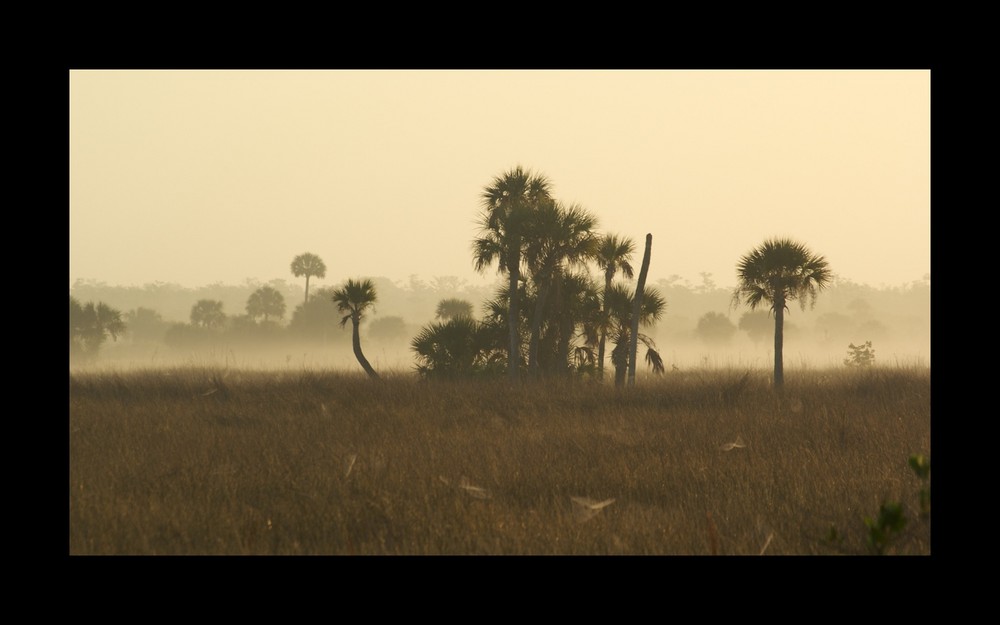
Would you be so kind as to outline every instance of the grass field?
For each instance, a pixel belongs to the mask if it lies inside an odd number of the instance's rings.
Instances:
[[[907,525],[883,545],[887,554],[930,555],[930,518],[919,514],[919,491],[925,486],[907,464],[910,455],[931,453],[930,373],[927,367],[787,371],[784,396],[774,394],[768,371],[705,370],[642,378],[635,388],[617,390],[609,384],[552,381],[512,388],[503,381],[431,382],[401,372],[376,382],[359,375],[319,370],[256,371],[189,368],[69,373],[69,554],[548,555],[794,555],[871,554],[865,517],[876,518],[883,503],[900,502]]]

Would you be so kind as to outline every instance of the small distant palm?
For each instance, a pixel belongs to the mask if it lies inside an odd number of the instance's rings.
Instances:
[[[340,325],[345,326],[349,319],[352,323],[352,340],[354,353],[365,372],[372,378],[379,378],[378,374],[372,367],[362,352],[360,341],[359,326],[366,312],[373,307],[377,300],[377,294],[374,284],[370,279],[358,280],[348,279],[345,285],[335,290],[331,298],[341,313],[347,313],[341,320]]]
[[[295,257],[291,264],[291,272],[297,277],[305,276],[306,280],[305,291],[305,302],[308,303],[309,293],[309,282],[311,275],[320,278],[325,277],[326,271],[326,267],[321,258],[314,254],[310,253],[304,253]]]

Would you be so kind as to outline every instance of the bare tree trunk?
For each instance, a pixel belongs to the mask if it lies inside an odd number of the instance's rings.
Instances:
[[[354,354],[364,370],[371,378],[376,379],[380,377],[370,364],[364,355],[361,348],[359,332],[359,327],[360,321],[356,317],[352,317],[353,331],[352,339]]]
[[[642,263],[635,294],[635,300],[633,306],[633,315],[631,321],[631,331],[629,348],[628,373],[628,383],[630,386],[635,384],[639,321],[645,283],[650,261],[652,236],[650,232],[646,236],[645,250]]]

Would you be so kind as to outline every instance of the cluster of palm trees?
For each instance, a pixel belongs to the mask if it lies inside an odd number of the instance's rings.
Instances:
[[[590,374],[602,379],[610,342],[616,385],[634,382],[637,344],[646,346],[646,363],[658,374],[665,370],[653,339],[639,331],[662,317],[667,304],[657,289],[644,287],[652,236],[647,234],[642,270],[635,289],[628,282],[636,275],[631,262],[637,246],[630,238],[597,232],[598,219],[579,205],[565,205],[552,197],[550,180],[518,166],[494,178],[481,194],[480,233],[472,245],[474,266],[479,272],[493,266],[508,280],[484,306],[482,320],[474,320],[469,310],[444,318],[423,328],[410,344],[418,359],[417,370],[424,375],[451,376],[506,373],[512,381],[553,375]],[[788,302],[799,300],[804,309],[833,278],[826,260],[790,238],[772,238],[743,256],[737,264],[738,285],[733,293],[733,307],[745,304],[752,310],[766,305],[774,317],[774,387],[783,387],[783,321]],[[588,272],[591,263],[600,271],[604,283],[599,285]]]
[[[472,243],[474,267],[481,272],[493,266],[507,279],[492,299],[484,303],[482,320],[475,320],[470,313],[447,318],[424,327],[411,344],[418,361],[417,370],[425,375],[450,376],[506,373],[512,380],[578,374],[603,376],[607,342],[614,344],[611,356],[616,382],[623,383],[630,363],[629,343],[633,335],[647,347],[646,359],[656,372],[664,370],[653,340],[633,329],[637,324],[647,326],[662,316],[667,303],[653,287],[644,291],[637,319],[635,315],[635,290],[626,282],[635,276],[631,264],[636,244],[626,237],[599,234],[597,217],[579,205],[566,205],[552,197],[550,180],[518,166],[494,178],[481,194],[480,233]],[[603,273],[603,286],[589,273],[593,264]]]

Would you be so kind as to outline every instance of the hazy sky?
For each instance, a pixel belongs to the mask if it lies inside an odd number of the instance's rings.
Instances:
[[[826,256],[834,273],[863,284],[896,286],[920,279],[930,271],[930,71],[97,71],[70,71],[70,284],[81,278],[125,285],[162,281],[191,286],[281,278],[295,282],[288,265],[299,252],[317,253],[328,266],[327,278],[311,284],[330,285],[347,277],[382,276],[401,282],[410,277],[458,276],[474,284],[493,284],[497,272],[475,273],[471,256],[482,190],[496,176],[518,164],[549,177],[558,200],[581,205],[599,216],[601,231],[628,235],[638,243],[637,266],[646,232],[653,234],[650,282],[676,274],[697,284],[707,271],[719,286],[733,286],[738,258],[770,236],[790,236]]]

